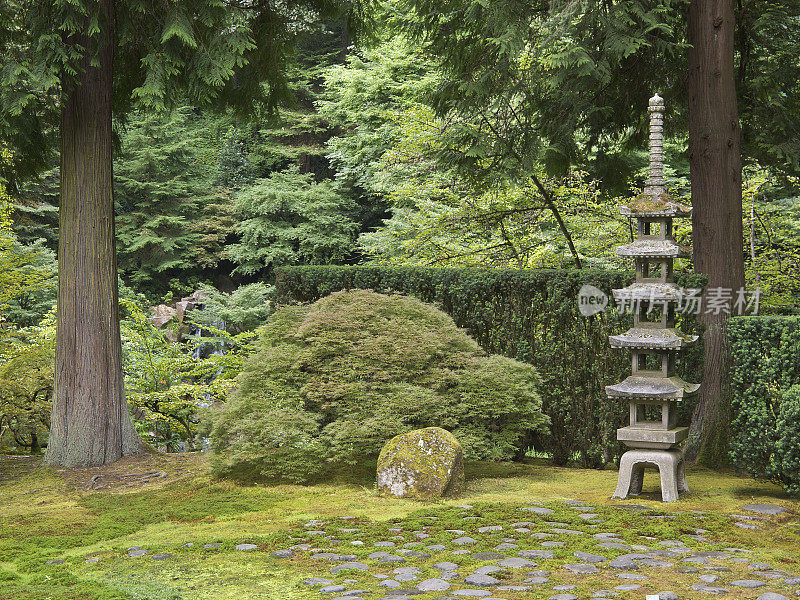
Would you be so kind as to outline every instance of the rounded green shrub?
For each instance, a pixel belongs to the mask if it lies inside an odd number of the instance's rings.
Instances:
[[[800,496],[800,385],[794,385],[786,391],[783,395],[777,420],[777,428],[776,459],[779,464],[779,471],[785,490],[793,496]]]
[[[350,464],[377,457],[384,443],[394,436],[415,429],[434,426],[450,430],[463,445],[465,458],[499,460],[514,458],[530,431],[544,433],[548,419],[541,413],[541,403],[537,390],[540,380],[534,367],[502,356],[487,355],[445,313],[414,298],[359,290],[334,293],[308,306],[292,306],[279,309],[259,332],[255,350],[239,378],[239,389],[228,402],[211,411],[211,440],[215,455],[212,465],[216,475],[248,480],[308,481],[336,466]]]

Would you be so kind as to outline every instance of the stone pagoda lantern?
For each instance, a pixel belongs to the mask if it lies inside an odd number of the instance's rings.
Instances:
[[[673,259],[687,256],[687,249],[681,247],[673,240],[673,219],[691,216],[691,208],[674,202],[666,192],[663,174],[663,99],[656,94],[649,102],[650,124],[650,162],[649,175],[644,192],[631,205],[621,207],[621,213],[636,223],[637,237],[632,243],[617,248],[617,255],[634,259],[636,274],[635,283],[626,288],[612,291],[616,302],[622,307],[632,309],[634,321],[633,328],[622,334],[610,336],[611,348],[630,350],[632,354],[632,374],[623,382],[605,387],[608,398],[628,400],[630,407],[630,425],[617,430],[617,439],[630,448],[622,456],[615,498],[624,498],[641,493],[645,465],[655,465],[660,472],[662,499],[666,502],[676,501],[681,493],[689,491],[685,478],[682,444],[688,436],[688,427],[677,427],[676,412],[678,403],[699,389],[699,384],[686,383],[676,373],[676,359],[679,352],[696,341],[698,336],[684,334],[675,328],[675,314],[684,292],[673,281]]]

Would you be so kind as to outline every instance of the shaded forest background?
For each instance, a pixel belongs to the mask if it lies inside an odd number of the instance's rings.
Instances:
[[[284,100],[275,114],[255,114],[251,119],[184,106],[161,112],[135,112],[115,123],[116,145],[114,184],[120,274],[125,285],[153,304],[186,296],[205,283],[228,292],[245,283],[272,280],[275,268],[286,265],[378,263],[526,268],[575,266],[577,260],[541,192],[549,194],[564,221],[582,266],[625,267],[615,256],[613,247],[630,239],[630,227],[617,213],[617,204],[638,192],[646,176],[645,106],[626,118],[640,124],[599,140],[577,138],[572,149],[554,143],[532,158],[531,173],[510,177],[499,163],[489,177],[473,177],[454,155],[452,144],[471,125],[468,110],[454,107],[449,118],[439,116],[447,82],[443,61],[412,40],[387,10],[385,22],[364,45],[352,45],[344,18],[308,26],[287,69],[291,97]],[[759,124],[764,117],[748,109],[753,100],[741,99],[745,160],[743,209],[748,287],[764,287],[761,312],[792,313],[798,310],[800,254],[800,200],[797,173],[797,143],[788,136],[798,117],[785,114],[783,144],[770,144]],[[51,166],[40,174],[27,176],[10,160],[5,172],[14,201],[14,226],[21,253],[35,254],[38,265],[56,272],[58,181],[57,155],[50,156]],[[667,160],[671,192],[687,201],[689,189],[684,112],[677,93],[665,85],[669,110]],[[747,57],[739,55],[740,76],[756,80],[739,88],[742,96],[759,92],[760,81],[789,57],[779,52],[765,59],[754,47],[785,26],[776,16],[753,23]],[[56,285],[52,284],[15,298],[7,317],[22,326],[37,323],[53,304]],[[467,153],[491,165],[491,141],[477,139]],[[780,42],[788,53],[799,34],[794,32]],[[680,241],[690,243],[688,225],[677,231]],[[565,70],[575,65],[564,53]],[[500,123],[500,108],[491,110]],[[678,267],[690,271],[689,260]]]

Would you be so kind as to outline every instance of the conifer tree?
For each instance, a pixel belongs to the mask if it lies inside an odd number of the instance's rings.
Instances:
[[[154,109],[183,101],[200,105],[226,101],[240,108],[273,102],[282,90],[281,59],[304,24],[335,8],[336,2],[324,0],[225,2],[218,0],[58,0],[10,0],[0,5],[0,135],[7,139],[31,140],[51,126],[60,131],[60,191],[58,323],[54,402],[46,462],[53,465],[78,466],[105,464],[139,451],[143,445],[134,430],[123,393],[120,344],[113,199],[112,116],[123,117],[135,102]],[[33,158],[38,147],[27,144]]]
[[[166,114],[150,114],[139,111],[130,115],[120,141],[121,151],[115,159],[114,184],[120,269],[138,289],[162,293],[170,276],[197,274],[201,268],[218,262],[221,244],[210,244],[210,237],[220,235],[223,239],[230,227],[218,226],[213,218],[226,216],[216,212],[226,200],[212,183],[213,171],[209,155],[213,155],[208,140],[203,138],[201,129],[207,120],[196,117],[190,107],[182,106]]]

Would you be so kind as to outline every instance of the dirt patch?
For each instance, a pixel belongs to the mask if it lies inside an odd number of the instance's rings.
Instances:
[[[148,452],[139,455],[123,458],[109,465],[94,467],[61,469],[56,467],[50,471],[62,479],[67,486],[84,492],[99,491],[125,492],[156,488],[186,478],[208,472],[208,459],[203,452],[172,454]],[[0,456],[0,484],[11,482],[41,467],[42,456]]]
[[[17,480],[26,474],[32,471],[41,465],[42,456],[18,455],[0,455],[0,485]]]

